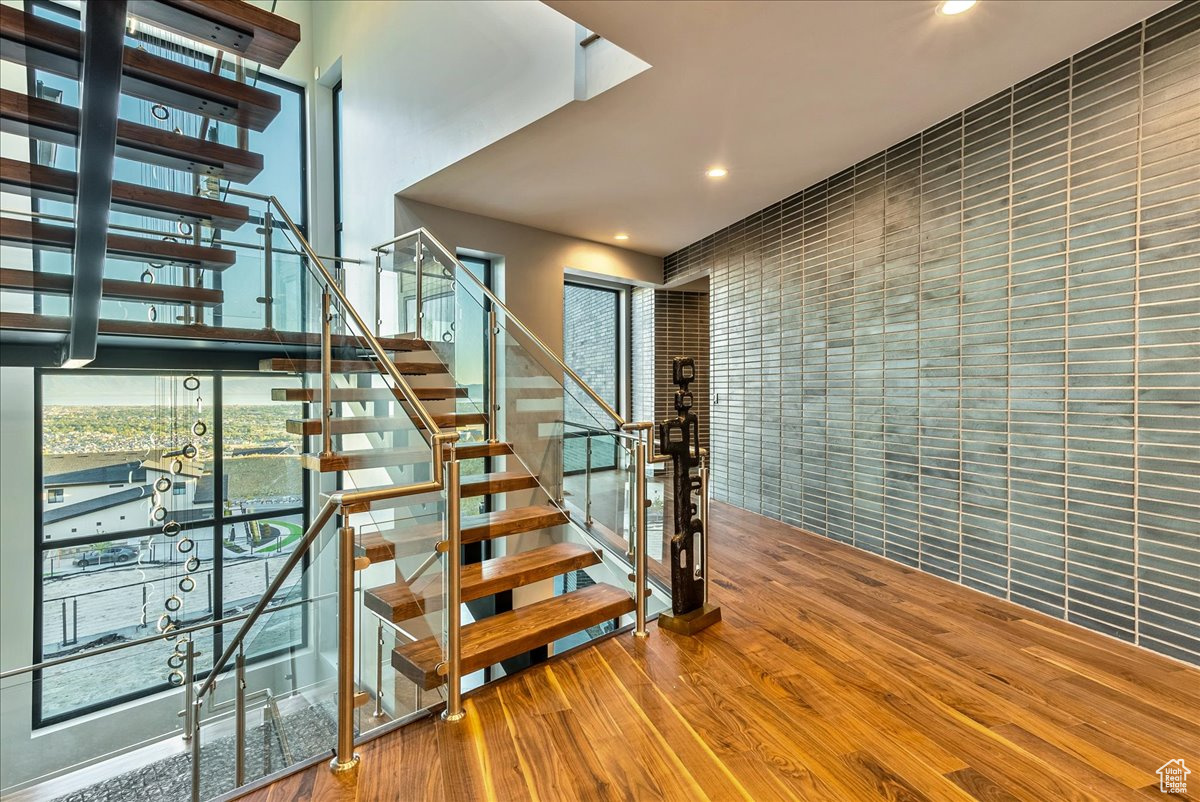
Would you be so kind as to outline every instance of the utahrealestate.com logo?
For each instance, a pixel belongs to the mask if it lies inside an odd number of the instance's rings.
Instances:
[[[1185,766],[1183,759],[1176,759],[1167,762],[1156,771],[1160,779],[1160,791],[1166,793],[1187,794],[1187,777],[1192,771]]]

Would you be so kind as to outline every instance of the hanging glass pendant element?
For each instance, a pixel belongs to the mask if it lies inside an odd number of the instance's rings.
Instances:
[[[166,476],[160,476],[155,482],[154,487],[157,492],[164,493],[172,488],[172,480]]]
[[[154,104],[151,108],[151,112],[154,117],[163,122],[169,118],[170,114],[169,110],[162,104]]]
[[[197,447],[193,443],[189,443],[183,447],[182,452],[183,456],[188,459],[194,459],[198,453]]]
[[[179,474],[183,469],[183,462],[178,457],[172,461],[170,468],[171,473],[175,475]]]
[[[203,410],[203,398],[198,396],[195,403],[195,410],[197,415],[201,415]]]
[[[207,427],[202,421],[198,420],[192,425],[192,431],[195,436],[200,437],[206,435]]]
[[[183,236],[188,237],[192,236],[194,230],[192,224],[183,220],[179,220],[176,225],[178,232]]]
[[[185,564],[185,571],[194,572],[198,570],[200,566],[200,560],[196,555],[188,558]]]
[[[169,521],[162,528],[163,535],[170,537],[176,537],[181,532],[182,526],[176,521]]]
[[[152,271],[147,269],[142,272],[140,279],[142,283],[149,284],[155,284],[155,277]]]
[[[185,554],[191,552],[195,547],[195,541],[189,538],[185,537],[178,542],[176,547],[178,552]]]
[[[184,388],[189,391],[195,391],[199,389],[200,385],[200,380],[194,375],[189,375],[184,379],[183,384]]]
[[[183,686],[185,679],[181,671],[171,671],[168,677],[168,682],[171,686],[176,687]]]
[[[164,603],[165,608],[169,611],[172,612],[178,611],[182,606],[182,599],[177,595],[173,594],[166,599]]]
[[[150,323],[156,322],[158,317],[157,309],[154,305],[150,305],[147,310],[147,317]]]
[[[188,593],[195,589],[195,582],[191,576],[185,576],[178,582],[178,587],[181,592]]]

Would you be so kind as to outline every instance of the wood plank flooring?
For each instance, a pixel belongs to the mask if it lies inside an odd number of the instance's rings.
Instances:
[[[363,746],[357,778],[334,778],[323,766],[308,770],[245,797],[254,802],[416,800],[932,800],[1200,800],[1200,670],[762,517],[714,502],[711,571],[713,600],[723,606],[724,620],[693,639],[654,629],[646,642],[625,634],[531,669],[467,696],[468,718],[455,726],[428,718]],[[1177,757],[1193,768],[1189,796],[1160,794],[1155,769]]]

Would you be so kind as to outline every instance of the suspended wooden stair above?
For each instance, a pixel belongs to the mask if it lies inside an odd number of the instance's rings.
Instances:
[[[126,45],[123,50],[122,93],[154,103],[257,131],[263,131],[278,115],[282,104],[277,94]],[[79,78],[83,44],[83,32],[10,6],[0,6],[0,55],[5,59],[75,79]]]

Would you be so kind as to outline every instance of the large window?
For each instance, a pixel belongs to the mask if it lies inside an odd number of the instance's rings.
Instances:
[[[305,493],[300,460],[303,438],[286,433],[285,420],[301,416],[301,405],[272,401],[271,388],[300,385],[298,377],[201,374],[66,372],[39,373],[41,512],[36,534],[37,560],[35,651],[38,660],[143,638],[169,627],[181,628],[239,614],[258,600],[305,529]],[[176,667],[168,663],[175,645],[171,638],[45,671],[39,680],[35,725],[44,725],[170,687]],[[274,616],[272,637],[256,639],[251,658],[303,643],[304,606]],[[233,631],[205,630],[197,637],[203,671]],[[293,573],[293,595],[306,592],[297,572]]]
[[[622,377],[621,292],[615,289],[567,282],[564,287],[564,355],[566,363],[614,409],[621,409]],[[569,474],[583,471],[589,463],[588,449],[591,448],[590,464],[593,469],[613,468],[617,458],[613,437],[597,436],[597,429],[611,428],[611,418],[578,388],[568,383],[564,407],[564,471]]]
[[[290,252],[284,223],[275,219],[271,292],[267,292],[261,229],[264,224],[262,203],[228,195],[228,184],[213,178],[119,157],[114,162],[114,180],[191,195],[199,194],[249,206],[251,219],[236,230],[215,231],[206,227],[113,210],[109,221],[115,231],[124,226],[130,233],[219,245],[236,252],[236,264],[226,272],[205,276],[206,287],[230,290],[206,322],[224,326],[256,329],[265,326],[263,296],[273,297],[274,329],[297,330],[303,325],[302,269],[298,255]],[[242,80],[279,96],[281,111],[264,131],[241,131],[235,126],[125,95],[120,98],[119,115],[123,120],[248,149],[263,156],[263,171],[242,189],[277,197],[301,230],[306,231],[304,88],[252,70]],[[212,53],[196,50],[190,42],[145,24],[126,32],[126,45],[206,71],[212,70]],[[103,298],[100,312],[103,318],[169,323],[188,322],[189,308],[135,301]],[[188,268],[169,264],[157,266],[108,256],[105,266],[105,278],[179,285],[186,282]],[[79,80],[41,69],[30,70],[29,93],[76,108],[79,102]],[[69,171],[76,170],[76,148],[31,140],[31,162]],[[49,224],[67,225],[75,213],[71,201],[35,199],[31,210]],[[34,13],[58,24],[79,28],[78,10],[49,0],[34,0]],[[35,252],[34,270],[69,275],[72,263],[71,253]],[[69,297],[38,294],[34,300],[36,310],[47,315],[69,315]],[[231,60],[222,64],[223,77],[239,78]]]

